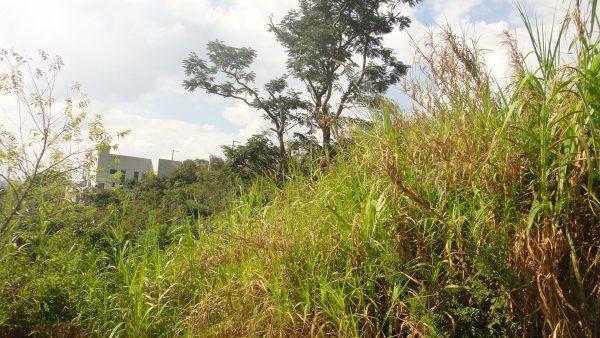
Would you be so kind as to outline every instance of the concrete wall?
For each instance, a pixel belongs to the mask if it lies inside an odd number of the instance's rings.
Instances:
[[[158,166],[157,175],[162,177],[166,177],[171,175],[178,167],[182,165],[182,162],[170,160],[163,159],[159,159]]]
[[[107,152],[99,152],[98,166],[96,180],[96,186],[100,188],[111,188],[120,183],[114,176],[114,173],[119,172],[124,173],[123,180],[141,180],[145,174],[153,172],[153,168],[151,159],[120,155],[110,154]]]

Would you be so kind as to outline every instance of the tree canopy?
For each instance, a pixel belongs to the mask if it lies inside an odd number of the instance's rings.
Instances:
[[[226,164],[230,166],[231,170],[243,179],[248,180],[257,175],[263,175],[267,176],[272,172],[277,171],[277,161],[278,153],[277,149],[267,137],[263,134],[257,134],[249,138],[245,144],[236,146],[222,146],[223,151],[226,158]]]
[[[271,122],[272,126],[270,130],[276,133],[279,144],[278,154],[279,158],[279,171],[281,175],[285,169],[287,154],[285,147],[284,138],[285,133],[299,121],[297,112],[307,107],[307,103],[301,99],[299,93],[289,88],[285,74],[267,82],[264,86],[264,91],[259,90],[255,85],[255,73],[250,69],[256,57],[256,50],[247,47],[239,48],[229,46],[218,40],[207,44],[207,60],[200,58],[196,53],[192,53],[184,62],[185,73],[188,77],[183,84],[184,88],[190,91],[204,89],[207,93],[240,100],[250,107],[263,112],[263,117]]]
[[[403,4],[413,6],[420,0],[300,0],[299,10],[290,10],[280,23],[271,22],[270,29],[285,48],[288,55],[287,66],[292,75],[303,82],[312,102],[311,113],[313,122],[320,128],[323,134],[323,145],[328,148],[331,143],[331,129],[347,106],[357,101],[360,95],[369,95],[384,92],[392,85],[397,83],[406,72],[408,67],[396,58],[392,49],[384,46],[383,37],[397,28],[401,30],[409,26],[411,19],[402,15],[400,10]]]

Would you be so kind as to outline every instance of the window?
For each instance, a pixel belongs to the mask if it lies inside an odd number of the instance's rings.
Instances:
[[[136,171],[134,173],[134,181],[138,181],[139,179],[139,173],[140,172]]]

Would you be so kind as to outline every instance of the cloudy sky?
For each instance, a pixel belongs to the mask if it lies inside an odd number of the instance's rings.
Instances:
[[[120,145],[118,153],[155,158],[168,158],[176,148],[176,159],[198,158],[220,153],[220,144],[231,144],[232,140],[243,141],[266,126],[259,114],[234,101],[202,93],[188,93],[180,87],[184,77],[182,62],[190,52],[204,53],[206,42],[217,39],[236,46],[251,46],[259,52],[255,68],[258,82],[280,75],[285,71],[285,53],[266,28],[270,14],[277,20],[297,4],[295,0],[0,0],[0,49],[14,49],[22,54],[35,55],[38,48],[62,56],[66,65],[62,73],[62,83],[79,82],[92,100],[91,111],[102,114],[106,125],[113,130],[130,129],[131,133]],[[400,58],[409,63],[413,54],[410,39],[418,40],[426,30],[445,23],[461,27],[474,36],[489,50],[488,63],[494,73],[502,77],[505,69],[504,56],[499,47],[499,35],[505,28],[524,39],[524,32],[513,0],[426,0],[414,8],[406,8],[404,12],[412,18],[413,24],[408,30],[391,34],[386,41],[387,45],[396,49]],[[564,15],[567,0],[522,0],[523,4],[541,19],[550,22],[554,13]],[[0,106],[0,118],[7,112]],[[392,89],[390,95],[402,100]]]

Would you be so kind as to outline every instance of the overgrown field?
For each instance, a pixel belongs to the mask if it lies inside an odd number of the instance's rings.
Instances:
[[[576,30],[569,61],[560,60],[557,50],[565,38],[560,27],[552,38],[541,38],[530,24],[535,50],[530,56],[540,66],[530,69],[510,36],[505,37],[513,72],[510,84],[499,86],[488,73],[478,50],[470,41],[448,32],[432,36],[421,54],[418,80],[408,80],[405,89],[415,102],[415,108],[407,113],[381,98],[370,108],[372,126],[357,130],[338,146],[337,154],[326,169],[309,169],[310,174],[292,173],[282,189],[266,178],[256,178],[224,211],[206,218],[177,211],[180,202],[174,199],[168,212],[149,202],[155,198],[118,190],[102,203],[64,199],[64,185],[47,186],[31,202],[37,212],[23,219],[0,258],[0,333],[20,330],[77,334],[140,336],[170,335],[217,336],[493,336],[600,336],[600,142],[600,61],[597,20],[582,24],[575,17],[571,23]],[[12,201],[3,198],[6,209]]]

